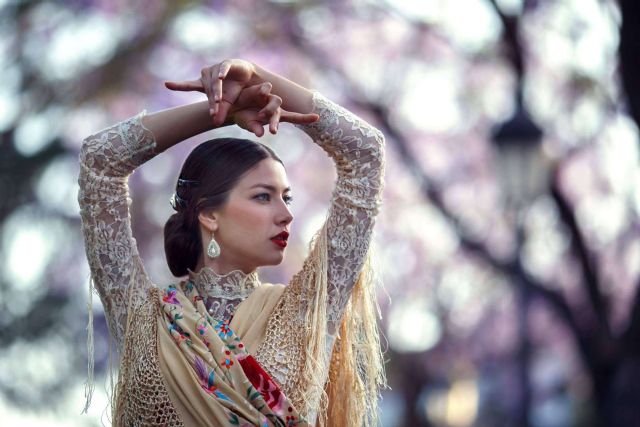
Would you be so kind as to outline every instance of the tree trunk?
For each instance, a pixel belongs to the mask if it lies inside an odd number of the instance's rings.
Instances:
[[[600,405],[602,408],[603,427],[634,426],[640,426],[640,357],[637,356],[633,357],[627,357],[618,364],[610,379],[610,383],[609,390],[604,393],[603,400]],[[598,394],[597,390],[594,390],[595,394]]]

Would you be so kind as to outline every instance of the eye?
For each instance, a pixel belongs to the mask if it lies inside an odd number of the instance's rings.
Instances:
[[[271,200],[271,197],[269,193],[261,193],[255,196],[254,195],[254,199],[257,199],[261,201],[267,202]],[[293,197],[290,195],[286,195],[284,196],[283,197],[283,201],[284,201],[286,205],[290,205],[293,201]]]

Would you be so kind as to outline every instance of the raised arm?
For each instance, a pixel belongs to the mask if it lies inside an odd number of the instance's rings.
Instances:
[[[327,254],[328,266],[327,313],[328,331],[330,335],[335,334],[354,285],[361,270],[369,247],[375,217],[379,209],[383,184],[384,162],[384,138],[381,132],[349,111],[322,96],[263,68],[253,64],[255,70],[252,81],[267,81],[273,84],[272,92],[282,98],[283,108],[304,113],[312,112],[320,116],[317,122],[297,126],[308,134],[334,161],[337,171],[337,180],[333,193],[326,223],[328,241]],[[306,297],[311,290],[300,290],[292,288],[287,293],[298,293],[304,300],[300,302],[306,310]],[[223,63],[223,73],[226,68]]]
[[[329,334],[333,335],[337,330],[354,285],[363,266],[370,244],[375,218],[379,211],[383,186],[384,164],[384,138],[381,132],[349,111],[334,103],[315,91],[313,97],[313,111],[320,115],[320,120],[310,125],[298,126],[308,134],[334,161],[337,171],[337,177],[326,222],[328,261],[327,317]]]
[[[127,309],[130,296],[133,304],[141,302],[146,290],[153,286],[145,270],[132,234],[129,206],[132,202],[129,197],[128,178],[136,168],[177,142],[204,131],[213,126],[209,118],[207,104],[202,102],[148,115],[144,112],[102,130],[84,139],[79,156],[80,168],[78,198],[86,252],[90,267],[92,280],[104,306],[110,331],[118,349],[122,346],[126,327]]]
[[[130,223],[128,177],[134,169],[156,155],[156,143],[152,132],[141,124],[145,111],[137,115],[94,134],[84,139],[80,153],[79,191],[78,196],[86,252],[91,272],[91,278],[104,306],[110,331],[118,349],[122,348],[126,323],[128,290],[137,290],[131,296],[133,302],[139,301],[142,293],[152,285],[145,271],[137,249],[135,240],[132,236]]]

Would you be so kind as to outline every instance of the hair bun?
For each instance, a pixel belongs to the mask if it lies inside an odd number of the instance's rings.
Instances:
[[[186,210],[182,210],[171,215],[167,221],[164,228],[164,240],[165,252],[168,258],[175,262],[169,263],[169,267],[173,275],[180,278],[188,273],[187,269],[194,269],[198,259],[200,251],[200,239],[199,230],[195,227],[190,227]]]

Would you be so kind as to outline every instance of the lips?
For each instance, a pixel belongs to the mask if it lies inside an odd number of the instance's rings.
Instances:
[[[290,234],[286,231],[282,231],[282,232],[278,234],[275,236],[271,237],[271,239],[281,239],[286,241],[288,239],[289,235]]]
[[[280,247],[283,248],[287,246],[287,240],[289,236],[289,232],[284,231],[271,238],[270,240]]]

